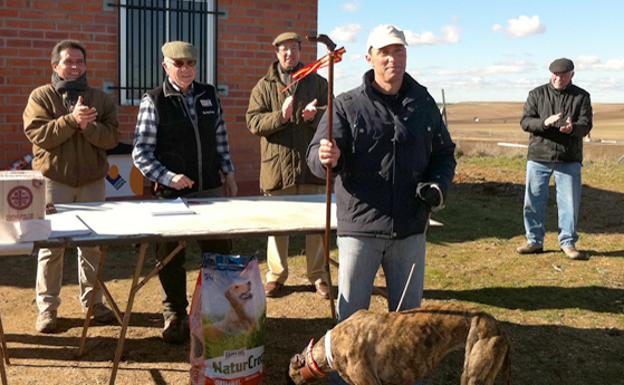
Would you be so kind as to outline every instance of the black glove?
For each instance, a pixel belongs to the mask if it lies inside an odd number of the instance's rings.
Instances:
[[[416,190],[416,197],[425,203],[429,210],[433,210],[436,211],[441,208],[442,200],[442,195],[441,191],[437,185],[433,183],[419,183]]]

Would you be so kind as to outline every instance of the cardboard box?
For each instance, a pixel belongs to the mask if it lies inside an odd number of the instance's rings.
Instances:
[[[0,220],[10,222],[45,219],[45,179],[40,172],[29,170],[23,170],[19,171],[0,171]]]

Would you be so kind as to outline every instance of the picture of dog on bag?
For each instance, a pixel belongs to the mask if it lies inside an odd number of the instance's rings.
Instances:
[[[208,380],[234,380],[238,378],[254,376],[258,382],[262,380],[262,359],[264,351],[264,341],[266,318],[266,301],[256,259],[245,257],[210,254],[204,256],[204,262],[198,280],[191,308],[191,376],[193,384],[206,383],[202,378]]]
[[[223,297],[227,300],[226,311],[222,317],[216,310],[210,315],[203,314],[203,328],[204,340],[206,344],[205,355],[206,359],[222,356],[224,351],[243,347],[250,348],[257,346],[263,342],[261,326],[264,322],[264,309],[257,309],[250,280],[244,282],[231,284],[223,293]]]

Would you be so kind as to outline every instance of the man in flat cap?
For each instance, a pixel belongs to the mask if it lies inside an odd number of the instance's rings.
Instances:
[[[334,187],[337,205],[339,262],[338,320],[342,321],[358,310],[368,309],[376,273],[381,265],[384,270],[388,292],[388,306],[391,311],[411,309],[420,305],[424,281],[426,233],[430,212],[442,208],[455,171],[454,145],[434,99],[423,86],[406,73],[407,45],[403,31],[391,25],[381,25],[371,31],[368,39],[366,59],[372,68],[364,74],[362,85],[337,97],[334,104],[333,129],[334,141],[327,141],[328,115],[323,116],[307,152],[307,162],[313,172],[321,178],[326,172],[326,167],[331,167],[336,178]],[[339,379],[333,378],[331,384],[344,384]]]
[[[520,123],[523,130],[530,134],[526,172],[526,186],[523,212],[527,243],[516,250],[521,254],[543,253],[545,230],[544,222],[549,190],[549,180],[554,173],[558,212],[559,246],[569,259],[578,260],[587,259],[587,255],[578,251],[575,245],[578,239],[577,226],[581,197],[581,165],[583,157],[583,137],[589,134],[592,127],[592,108],[589,93],[571,83],[574,73],[574,64],[570,59],[562,58],[553,61],[549,67],[551,74],[550,82],[534,89],[529,93]]]
[[[138,114],[132,157],[135,165],[154,185],[154,193],[158,198],[169,199],[180,197],[202,197],[233,196],[238,193],[234,175],[234,167],[230,157],[227,133],[221,106],[216,89],[213,85],[195,82],[198,55],[195,47],[187,42],[173,41],[162,45],[163,60],[162,65],[167,75],[163,85],[146,93],[141,102]],[[159,277],[164,290],[164,322],[163,339],[170,343],[181,343],[188,339],[189,331],[186,290],[185,254],[183,249],[160,271]],[[199,241],[200,250],[228,254],[231,250],[231,242],[223,240]],[[164,258],[176,247],[176,243],[167,242],[156,245],[156,255],[159,260]]]
[[[300,60],[302,38],[298,33],[286,32],[279,35],[272,41],[277,59],[271,64],[266,75],[261,78],[251,92],[246,118],[249,130],[255,135],[260,136],[261,164],[260,177],[260,187],[265,195],[320,194],[324,192],[324,180],[314,176],[307,167],[305,159],[306,150],[327,102],[327,80],[314,73],[288,88],[292,81],[292,74],[303,66]],[[289,236],[272,236],[268,238],[267,253],[267,262],[269,269],[266,278],[265,294],[270,297],[277,296],[281,293],[288,275],[288,265],[287,261]],[[324,265],[322,235],[307,235],[306,242],[307,277],[314,286],[317,294],[324,298],[329,298],[329,292]]]

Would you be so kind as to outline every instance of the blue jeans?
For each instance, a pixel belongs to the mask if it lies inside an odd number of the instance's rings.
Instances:
[[[400,240],[394,240],[366,237],[352,237],[344,236],[338,237],[339,259],[339,275],[337,313],[339,322],[346,319],[360,309],[368,309],[370,302],[375,277],[380,265],[383,267],[389,296],[388,301],[389,311],[396,311],[413,266],[413,273],[399,310],[406,310],[420,306],[423,292],[424,280],[426,240],[425,234],[417,234]],[[331,374],[329,383],[333,385],[340,385],[347,384],[335,373]]]
[[[549,191],[549,183],[550,177],[554,172],[556,191],[556,197],[558,212],[558,235],[560,247],[574,247],[578,239],[577,226],[581,197],[581,163],[577,162],[562,163],[558,162],[538,162],[529,160],[527,164],[526,185],[524,204],[524,223],[527,239],[530,244],[544,245],[545,227],[544,223]]]

